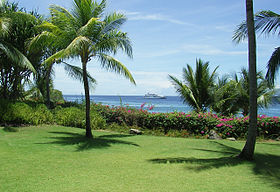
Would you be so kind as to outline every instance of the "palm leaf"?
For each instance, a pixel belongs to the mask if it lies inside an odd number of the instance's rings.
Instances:
[[[274,85],[275,76],[277,73],[279,69],[280,63],[280,47],[276,48],[269,60],[267,66],[268,70],[266,76],[266,78],[271,85]]]
[[[3,17],[1,17],[0,20],[0,37],[4,37],[8,35],[10,30],[10,25],[11,19]]]
[[[70,57],[74,58],[72,57],[83,56],[85,54],[89,54],[88,50],[89,48],[93,43],[90,39],[84,36],[77,36],[68,46],[64,51],[64,56],[69,58]]]
[[[169,79],[170,79],[175,88],[177,93],[179,93],[180,96],[183,101],[183,102],[188,104],[194,109],[197,111],[201,111],[201,108],[199,106],[191,89],[182,82],[175,77],[170,75],[169,74]]]
[[[64,64],[64,68],[67,73],[68,76],[74,79],[76,79],[80,81],[81,82],[83,82],[83,70],[79,67],[71,65],[67,63],[63,62]],[[96,81],[87,71],[87,76],[89,84],[92,88],[94,88],[97,82]]]
[[[99,61],[101,62],[101,66],[107,70],[115,72],[122,75],[126,78],[130,80],[130,82],[131,82],[136,85],[136,83],[132,75],[129,71],[121,62],[114,58],[106,54],[102,53],[98,53],[97,58],[98,56]]]
[[[127,18],[123,14],[119,13],[115,13],[111,14],[105,17],[103,24],[101,33],[103,34],[106,33],[110,32],[110,31],[119,29],[121,26],[122,25],[126,22]]]
[[[98,18],[91,18],[87,23],[87,24],[83,26],[78,30],[78,34],[83,35],[81,36],[86,36],[87,34],[91,34],[95,31],[97,31],[96,27],[97,29],[97,26],[102,22],[98,20],[100,19]]]
[[[105,34],[102,35],[101,39],[97,42],[96,43],[93,48],[94,49],[93,52],[97,52],[111,53],[116,54],[118,50],[119,49],[120,49],[124,52],[131,58],[133,57],[133,53],[130,39],[128,38],[127,34],[119,31],[114,30],[109,33]]]
[[[1,42],[0,40],[0,50],[4,53],[5,53],[8,58],[16,65],[24,68],[24,67],[30,70],[35,73],[36,73],[36,71],[31,63],[26,57],[24,54],[23,54],[16,48],[10,44],[6,42]]]
[[[255,30],[256,32],[260,32],[262,34],[266,34],[268,35],[272,33],[273,34],[278,32],[278,35],[280,35],[280,15],[275,13],[271,11],[262,11],[256,14],[255,15],[255,22],[254,20],[255,26]],[[246,21],[244,21],[239,25],[238,24],[237,28],[234,32],[233,37],[233,41],[237,42],[238,43],[242,41],[248,37],[248,32],[247,28]]]

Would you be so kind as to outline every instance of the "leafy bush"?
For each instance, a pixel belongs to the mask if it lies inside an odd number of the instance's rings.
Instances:
[[[86,126],[85,113],[85,109],[73,107],[64,108],[60,107],[57,107],[54,111],[55,115],[56,123],[60,125],[67,126],[77,127],[81,128],[85,128]],[[106,126],[106,122],[100,114],[95,111],[91,110],[90,116],[91,118],[91,128],[94,129],[102,129]]]
[[[85,127],[85,114],[84,110],[74,107],[65,108],[59,107],[58,106],[55,110],[55,119],[57,124],[65,126],[69,126],[83,128]]]
[[[32,107],[29,105],[25,103],[21,102],[12,102],[6,101],[5,105],[1,100],[1,106],[0,113],[2,118],[0,119],[0,123],[17,124],[31,124],[36,125],[46,123],[52,123],[53,121],[53,117],[52,113],[48,110],[46,106],[42,104]]]
[[[31,124],[36,125],[47,123],[53,123],[54,119],[53,115],[50,110],[49,111],[45,104],[41,104],[32,109],[33,113],[31,114],[30,115],[30,120]]]
[[[31,124],[31,115],[33,112],[32,107],[24,103],[20,102],[17,102],[13,103],[11,102],[7,104],[5,108],[2,112],[2,123],[6,123],[21,124]]]
[[[211,113],[191,113],[187,114],[182,112],[164,113],[150,113],[146,110],[127,107],[114,107],[104,106],[100,104],[95,104],[91,106],[103,116],[107,123],[116,123],[123,126],[135,126],[140,127],[147,132],[158,135],[176,136],[187,137],[189,136],[208,137],[210,130],[214,130],[224,138],[231,137],[240,138],[244,138],[246,137],[249,124],[249,117],[238,117],[234,116],[230,117],[226,117]],[[258,116],[258,125],[257,130],[258,136],[261,136],[265,138],[277,138],[280,134],[280,117],[270,117],[262,115],[263,116]]]

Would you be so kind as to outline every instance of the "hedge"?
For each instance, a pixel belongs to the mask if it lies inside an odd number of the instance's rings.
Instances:
[[[128,106],[124,107],[111,107],[98,104],[94,104],[93,108],[103,116],[107,123],[116,123],[120,125],[138,126],[143,129],[150,130],[157,130],[162,132],[166,135],[174,134],[174,131],[179,131],[181,136],[196,135],[208,137],[210,130],[215,130],[223,138],[231,137],[238,138],[242,138],[246,137],[249,124],[249,117],[235,117],[237,116],[228,117],[222,116],[208,112],[209,113],[186,113],[182,112],[162,113],[150,113],[148,110],[132,108]],[[263,115],[259,115],[258,118],[257,131],[257,135],[266,138],[274,139],[280,136],[280,117],[271,117]]]

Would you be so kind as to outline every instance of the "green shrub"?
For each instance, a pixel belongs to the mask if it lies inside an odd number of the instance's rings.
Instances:
[[[33,112],[34,113],[30,114],[30,123],[34,125],[44,124],[49,123],[53,123],[54,119],[53,115],[49,109],[44,104],[40,104],[33,108]]]
[[[60,107],[55,109],[55,117],[56,123],[60,125],[67,126],[83,128],[85,127],[85,114],[84,110],[74,107],[64,108]]]
[[[2,120],[3,123],[22,124],[31,124],[31,115],[33,112],[32,107],[24,103],[20,102],[14,102],[16,103],[11,102],[9,103],[8,103],[5,109],[2,113],[3,113]]]
[[[52,113],[48,110],[46,106],[42,104],[32,107],[29,105],[25,103],[21,102],[13,102],[5,101],[7,102],[5,105],[1,104],[1,113],[0,111],[1,117],[2,117],[0,121],[1,123],[16,124],[31,124],[36,125],[46,123],[52,123],[53,121],[53,117]]]
[[[55,115],[56,123],[60,125],[67,126],[83,128],[87,127],[86,126],[85,113],[85,109],[73,107],[66,108],[58,107],[54,110]],[[94,129],[104,129],[106,126],[106,122],[100,114],[93,110],[92,109],[90,113],[91,121],[91,128]]]

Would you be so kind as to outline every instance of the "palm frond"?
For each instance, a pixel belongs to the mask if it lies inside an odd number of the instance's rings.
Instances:
[[[16,65],[24,68],[24,67],[30,70],[35,73],[36,73],[36,71],[31,63],[26,57],[24,54],[23,54],[16,48],[10,44],[6,42],[1,42],[0,40],[0,50],[4,53],[5,53],[8,58]]]
[[[10,25],[11,19],[3,17],[1,17],[0,20],[0,37],[4,37],[8,35],[10,30]]]
[[[275,91],[274,90],[270,90],[268,91],[263,94],[259,96],[258,95],[257,102],[258,106],[263,108],[267,108],[269,105],[270,104],[271,104],[272,97],[275,93]]]
[[[267,70],[266,78],[269,83],[269,84],[274,85],[274,82],[275,78],[280,66],[280,47],[276,48],[269,60],[267,66],[268,72]]]
[[[56,5],[50,5],[51,20],[51,24],[52,23],[57,26],[59,26],[59,28],[68,31],[69,29],[70,28],[75,27],[77,28],[79,26],[76,19],[68,10],[63,7]]]
[[[56,62],[58,63],[62,61],[61,60],[68,58],[69,58],[69,55],[65,54],[65,49],[63,49],[59,51],[49,57],[45,60],[43,61],[42,65],[50,66],[51,65]]]
[[[93,43],[90,39],[84,36],[78,36],[65,48],[64,53],[64,57],[72,58],[75,57],[80,56],[84,54],[89,54],[88,51],[89,48]]]
[[[93,48],[95,50],[92,52],[99,51],[97,52],[111,53],[116,54],[118,50],[119,49],[120,49],[124,52],[131,58],[133,57],[133,53],[132,49],[131,42],[126,33],[118,31],[111,31],[110,33],[104,34],[103,34],[101,39],[97,42],[96,43]]]
[[[260,12],[255,14],[255,20],[254,18],[255,28],[255,32],[261,32],[259,33],[268,35],[271,34],[275,34],[278,30],[278,35],[280,35],[280,15],[275,13],[271,11],[262,11]],[[232,38],[234,42],[240,43],[242,41],[248,37],[248,32],[247,28],[246,21],[244,21],[239,25],[237,26],[236,30],[235,30]]]
[[[46,49],[48,47],[55,41],[56,37],[54,34],[47,31],[44,31],[40,34],[39,34],[33,38],[29,41],[27,43],[27,49],[32,52],[32,50],[37,50]]]
[[[255,15],[255,20],[256,24],[255,25],[256,31],[261,31],[259,32],[264,33],[268,35],[271,33],[273,34],[278,32],[278,35],[280,35],[280,15],[275,13],[271,11],[261,11]]]
[[[136,83],[132,75],[129,71],[121,62],[114,58],[106,54],[102,53],[98,53],[97,58],[98,56],[99,61],[101,62],[101,66],[107,70],[115,72],[122,75],[126,78],[130,80],[130,82],[136,85]]]
[[[73,8],[72,13],[73,15],[79,23],[80,26],[82,26],[86,24],[91,18],[101,18],[107,2],[103,1],[99,4],[99,3],[93,0],[74,0]]]
[[[63,62],[64,64],[64,68],[67,73],[68,76],[74,79],[76,79],[80,81],[81,82],[83,82],[83,70],[79,67],[71,65],[65,62]],[[87,72],[87,76],[89,84],[92,88],[94,88],[97,82],[90,74],[91,73]]]
[[[197,111],[201,111],[201,109],[196,100],[195,96],[193,94],[192,90],[182,82],[175,77],[170,75],[169,74],[169,78],[171,82],[174,86],[176,90],[177,93],[179,93],[179,95],[183,101],[184,103],[188,104],[194,109]]]
[[[105,9],[106,7],[106,0],[102,0],[99,4],[96,2],[92,0],[91,1],[92,13],[92,17],[102,17]]]
[[[232,38],[234,42],[239,43],[246,39],[247,37],[248,32],[247,28],[246,21],[244,21],[239,25],[238,25],[236,29],[235,28],[233,36]]]
[[[122,25],[126,22],[127,19],[125,15],[123,14],[114,12],[114,13],[111,14],[105,17],[104,22],[103,21],[104,25],[103,24],[102,29],[101,33],[104,34],[102,33],[107,33],[113,30],[118,30],[121,26]]]
[[[92,31],[97,31],[97,29],[96,29],[99,24],[101,24],[101,21],[99,21],[99,18],[91,18],[87,23],[87,24],[83,26],[78,30],[78,34],[85,36],[90,33],[91,34],[94,32]]]

